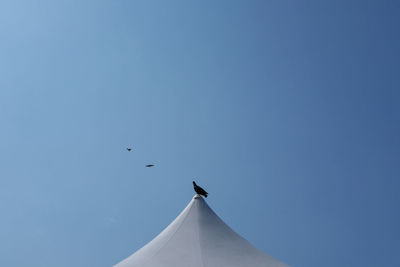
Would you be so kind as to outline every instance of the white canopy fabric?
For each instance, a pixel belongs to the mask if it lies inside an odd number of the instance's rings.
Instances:
[[[201,196],[196,195],[178,217],[154,239],[149,243],[121,262],[113,267],[289,267],[270,256],[257,249],[246,240],[237,234],[217,216],[214,212],[207,204]]]

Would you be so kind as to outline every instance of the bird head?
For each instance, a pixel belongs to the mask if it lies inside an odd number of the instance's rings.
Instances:
[[[193,180],[193,185],[196,186],[195,180],[194,182]]]

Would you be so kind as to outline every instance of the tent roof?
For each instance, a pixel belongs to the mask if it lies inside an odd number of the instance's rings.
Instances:
[[[195,195],[187,206],[176,219],[155,238],[149,243],[121,262],[113,267],[229,267],[286,267],[288,266],[278,261],[254,247],[246,240],[237,234],[216,215],[201,196]]]

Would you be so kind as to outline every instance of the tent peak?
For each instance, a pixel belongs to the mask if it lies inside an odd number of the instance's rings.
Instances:
[[[203,199],[199,194],[195,194],[193,198],[194,199],[200,199],[198,198]]]
[[[245,266],[250,267],[288,267],[286,265],[257,249],[246,240],[240,236],[219,218],[217,214],[210,208],[202,196],[196,194],[185,208],[172,223],[168,226],[156,237],[152,241],[124,260],[113,267],[241,267]]]

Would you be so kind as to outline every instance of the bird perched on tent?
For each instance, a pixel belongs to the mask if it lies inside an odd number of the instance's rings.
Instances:
[[[205,190],[196,184],[194,180],[193,183],[194,190],[197,194],[202,195],[207,198],[208,194]]]

